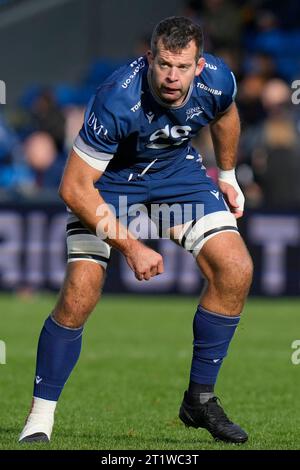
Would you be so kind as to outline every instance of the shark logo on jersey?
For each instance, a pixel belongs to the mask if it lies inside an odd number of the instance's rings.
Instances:
[[[194,118],[195,116],[199,116],[203,111],[204,110],[200,107],[193,107],[195,108],[191,108],[186,111],[186,121],[187,121]]]
[[[189,132],[193,129],[188,126],[174,126],[170,128],[169,123],[163,128],[159,129],[152,133],[150,137],[150,142],[147,146],[147,148],[156,149],[163,149],[172,146],[179,146],[185,141],[189,139]]]
[[[151,124],[153,119],[154,119],[155,116],[153,112],[150,111],[149,113],[146,113],[146,116],[148,120],[149,124]]]

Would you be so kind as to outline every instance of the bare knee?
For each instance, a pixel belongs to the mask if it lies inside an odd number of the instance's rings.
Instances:
[[[197,258],[197,261],[202,272],[208,282],[206,288],[203,292],[200,300],[202,305],[209,310],[228,315],[239,315],[242,310],[251,284],[253,268],[252,261],[245,245],[241,238],[236,234],[227,232],[218,235],[207,241]]]
[[[217,290],[225,290],[229,294],[235,295],[241,298],[245,298],[247,295],[252,282],[253,268],[253,264],[250,255],[247,253],[234,253],[230,254],[220,261],[219,265],[213,273],[212,278],[208,281],[212,282]]]
[[[237,291],[243,291],[248,292],[252,279],[253,266],[251,258],[243,241],[238,235],[231,233],[224,233],[209,240],[204,246],[197,259],[200,268],[210,284],[214,285],[216,289],[226,289],[227,292],[232,290]]]

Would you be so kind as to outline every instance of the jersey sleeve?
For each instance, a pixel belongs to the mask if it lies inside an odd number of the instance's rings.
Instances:
[[[224,64],[222,76],[222,94],[219,98],[218,107],[218,113],[224,113],[234,101],[236,96],[237,90],[236,80],[234,75],[232,71]]]
[[[120,132],[118,126],[116,115],[112,111],[112,105],[109,101],[107,94],[107,89],[100,89],[97,94],[92,97],[87,107],[82,128],[74,142],[73,148],[77,154],[91,166],[97,169],[104,171],[109,162],[113,157],[118,147],[120,139]]]

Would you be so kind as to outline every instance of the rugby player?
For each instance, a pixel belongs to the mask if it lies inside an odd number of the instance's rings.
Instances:
[[[203,52],[203,38],[201,28],[185,17],[170,17],[161,21],[153,31],[151,49],[147,55],[121,67],[102,84],[88,104],[83,125],[67,162],[59,191],[69,210],[67,230],[68,263],[66,275],[56,306],[45,322],[39,339],[32,407],[19,440],[23,442],[49,441],[53,427],[55,407],[65,384],[79,358],[84,325],[99,299],[111,248],[119,249],[138,280],[147,280],[163,272],[163,260],[161,255],[137,239],[122,222],[122,217],[133,204],[142,204],[148,208],[157,203],[192,207],[189,220],[173,220],[169,227],[161,230],[162,219],[155,220],[160,236],[168,236],[193,255],[207,282],[195,314],[193,325],[194,338],[190,380],[179,411],[179,416],[186,426],[206,428],[216,440],[242,444],[248,437],[246,432],[228,418],[214,393],[217,376],[239,321],[252,279],[252,261],[238,231],[236,219],[243,215],[244,198],[235,176],[236,154],[240,131],[239,117],[235,102],[236,84],[233,74],[221,59]],[[214,145],[219,178],[217,186],[207,175],[201,157],[191,145],[191,140],[201,128],[209,125]],[[119,195],[127,197],[128,205],[119,207]],[[202,208],[201,217],[196,210]]]

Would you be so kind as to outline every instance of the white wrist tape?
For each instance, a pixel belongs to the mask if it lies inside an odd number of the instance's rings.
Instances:
[[[244,205],[245,199],[243,194],[236,179],[235,170],[236,169],[226,170],[218,169],[218,180],[221,181],[225,182],[231,185],[237,191],[238,195],[236,199],[238,206],[237,210],[243,211],[244,209]]]

